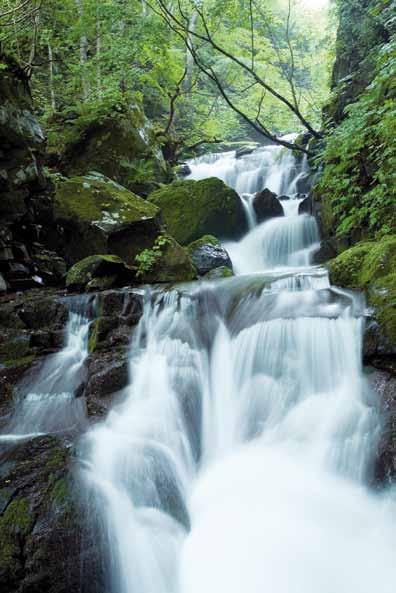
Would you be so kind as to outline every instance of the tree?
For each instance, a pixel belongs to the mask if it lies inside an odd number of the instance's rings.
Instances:
[[[312,136],[319,138],[323,135],[314,128],[302,112],[297,96],[295,81],[295,63],[294,52],[291,40],[291,0],[288,3],[285,32],[285,39],[289,53],[289,63],[287,69],[284,62],[280,59],[280,65],[290,88],[290,94],[283,93],[277,90],[260,71],[256,58],[255,33],[255,16],[254,7],[258,2],[248,1],[250,37],[250,47],[246,48],[242,55],[218,41],[216,33],[211,29],[208,15],[203,2],[197,2],[189,0],[184,4],[179,0],[176,7],[170,5],[164,0],[146,0],[149,6],[183,42],[197,67],[217,88],[227,105],[255,130],[270,140],[289,148],[298,149],[306,153],[305,147],[295,145],[278,137],[270,131],[268,124],[264,122],[262,115],[263,106],[267,93],[273,97],[293,114]],[[236,95],[207,56],[207,47],[212,49],[218,57],[225,58],[230,64],[238,69],[247,83],[247,89],[257,86],[261,91],[261,96],[258,102],[256,114],[252,116],[236,99]],[[279,48],[276,48],[279,57]],[[197,15],[197,19],[191,20]]]

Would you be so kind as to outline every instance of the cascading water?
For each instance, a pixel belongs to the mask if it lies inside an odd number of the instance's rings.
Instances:
[[[64,348],[59,352],[47,358],[39,369],[37,377],[27,377],[19,387],[19,395],[12,417],[5,427],[0,435],[0,442],[9,442],[27,439],[41,434],[58,432],[65,430],[82,429],[85,425],[85,410],[82,398],[78,398],[75,393],[81,382],[84,366],[84,362],[88,355],[88,340],[89,318],[87,313],[90,299],[86,297],[74,298],[69,301],[69,317],[66,329],[66,342]]]
[[[252,229],[239,243],[229,246],[239,277],[185,286],[166,292],[147,292],[145,310],[131,344],[130,387],[102,424],[91,430],[85,438],[84,480],[96,499],[109,570],[110,593],[262,593],[391,593],[396,578],[393,545],[396,522],[392,498],[376,495],[369,490],[370,466],[380,431],[379,419],[362,371],[361,357],[364,304],[358,296],[330,287],[326,269],[310,266],[310,255],[319,241],[315,222],[309,215],[298,216],[298,202],[289,201],[284,218],[277,218]],[[256,190],[261,171],[255,155],[238,162],[244,189]],[[228,154],[205,164],[207,176],[215,174],[236,187],[239,176],[231,178]],[[283,176],[269,167],[264,182]],[[295,169],[293,179],[288,178],[289,189],[300,173]],[[249,163],[248,171],[242,171],[242,162]]]

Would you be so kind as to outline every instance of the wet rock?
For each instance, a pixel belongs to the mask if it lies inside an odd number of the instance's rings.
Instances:
[[[228,267],[221,266],[208,272],[204,277],[207,280],[214,280],[232,277],[234,274],[232,270]]]
[[[236,150],[235,154],[235,158],[238,159],[244,156],[252,154],[256,147],[252,147],[246,146],[247,147],[242,147]]]
[[[284,211],[282,205],[276,195],[268,189],[264,189],[264,190],[256,194],[253,200],[253,206],[256,216],[258,224],[270,219],[276,217],[280,217],[284,216]]]
[[[191,174],[191,169],[187,163],[183,163],[176,168],[176,174],[180,177],[186,177]]]
[[[232,272],[232,263],[229,255],[225,249],[220,244],[216,238],[212,236],[205,236],[200,239],[192,243],[188,247],[188,249],[199,275],[205,275],[210,271],[220,267],[224,267],[229,268]]]
[[[379,444],[375,465],[375,481],[378,486],[383,486],[395,482],[396,476],[396,376],[381,370],[376,370],[369,375],[369,381],[378,398],[378,402],[382,416],[383,421],[381,438]]]
[[[134,280],[136,276],[136,272],[134,268],[127,266],[120,257],[113,255],[93,255],[83,259],[72,266],[67,275],[66,280],[66,286],[68,290],[82,290],[86,289],[90,290],[107,289],[116,284],[128,283]]]
[[[109,254],[119,256],[127,263],[133,265],[136,255],[144,249],[152,246],[160,231],[160,223],[159,210],[154,204],[142,199],[125,188],[102,176],[88,175],[88,176],[69,179],[58,184],[55,197],[54,212],[56,224],[62,227],[64,231],[62,237],[55,228],[52,238],[54,248],[57,252],[62,249],[69,264],[73,264],[86,257],[98,254]]]
[[[162,220],[170,234],[182,245],[187,245],[206,234],[213,234],[222,238],[239,238],[247,229],[243,207],[237,193],[217,178],[211,178],[199,181],[188,180],[175,182],[160,189],[149,196],[149,202],[154,204],[161,209]]]
[[[28,329],[36,329],[51,328],[53,329],[64,328],[68,318],[68,310],[66,304],[59,299],[53,296],[45,296],[35,295],[35,298],[26,299],[18,310],[18,315]]]
[[[102,398],[115,393],[126,387],[128,383],[128,351],[118,351],[115,350],[98,356],[90,356],[87,363],[88,381],[85,390],[85,395],[88,401],[91,398]]]
[[[336,246],[332,240],[325,240],[321,242],[320,247],[313,255],[313,264],[323,264],[329,261],[334,258],[337,254],[337,250]]]
[[[8,290],[8,286],[6,281],[3,275],[0,272],[0,294],[5,292]]]
[[[0,493],[0,581],[2,590],[12,593],[67,593],[71,591],[103,591],[103,576],[99,559],[100,553],[89,529],[87,501],[75,496],[77,479],[73,471],[72,443],[65,439],[45,436],[36,438],[10,448],[3,444],[0,451],[2,466]]]
[[[303,201],[299,204],[299,208],[298,211],[299,215],[305,214],[312,215],[313,213],[313,207],[312,200],[309,196],[303,199]]]
[[[162,234],[157,239],[152,249],[143,251],[136,259],[139,267],[137,275],[140,281],[145,283],[186,282],[193,280],[197,277],[197,272],[189,252],[184,248],[172,237],[168,235]]]
[[[155,135],[142,110],[136,107],[122,108],[118,105],[113,107],[103,103],[102,105],[85,106],[84,113],[76,112],[76,117],[70,122],[69,114],[55,114],[52,124],[54,131],[49,137],[50,151],[59,153],[59,167],[67,176],[83,175],[94,171],[113,179],[130,190],[144,196],[154,190],[159,184],[167,181],[169,174]]]

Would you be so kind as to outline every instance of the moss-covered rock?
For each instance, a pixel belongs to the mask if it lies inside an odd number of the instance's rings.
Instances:
[[[81,290],[86,288],[99,290],[108,288],[119,282],[131,280],[135,279],[135,270],[131,267],[126,266],[124,262],[120,257],[112,255],[94,255],[83,259],[72,266],[67,275],[66,280],[66,287],[70,290]]]
[[[205,236],[192,243],[188,246],[188,250],[191,256],[193,262],[200,276],[204,275],[212,270],[225,267],[230,269],[232,272],[232,263],[229,254],[221,245],[217,238],[211,235],[205,235]]]
[[[60,154],[60,168],[68,175],[83,175],[91,171],[97,171],[111,178],[140,195],[146,195],[162,182],[166,182],[168,178],[167,167],[154,135],[141,109],[102,103],[83,106],[69,117],[67,113],[58,114],[52,118],[49,135],[50,147],[52,151]]]
[[[72,264],[88,256],[99,253],[104,254],[108,253],[120,256],[128,263],[132,263],[136,255],[143,249],[152,245],[159,232],[159,210],[155,205],[144,200],[118,184],[100,175],[90,175],[60,181],[57,186],[54,207],[55,222],[65,230],[63,236],[55,229],[52,236],[55,246],[64,250],[67,261]]]
[[[146,283],[181,282],[194,280],[197,276],[197,271],[188,250],[184,248],[171,236],[162,234],[157,239],[152,249],[145,250],[137,256],[136,261],[138,265],[138,276],[141,281]]]
[[[215,280],[220,279],[229,278],[234,276],[233,270],[230,268],[226,266],[222,266],[217,268],[213,269],[206,274],[205,273],[204,279],[209,280]]]
[[[201,247],[205,245],[220,246],[221,244],[218,238],[213,235],[205,235],[200,238],[195,241],[194,241],[188,245],[188,249],[190,253],[192,253]]]
[[[345,251],[329,263],[330,277],[332,282],[342,287],[365,290],[369,304],[375,308],[375,316],[385,337],[388,341],[391,349],[396,348],[396,235],[388,235],[377,241],[360,243]]]
[[[97,543],[90,539],[88,527],[85,521],[85,501],[74,496],[77,481],[72,469],[73,463],[71,441],[44,435],[8,449],[3,445],[0,452],[2,465],[0,489],[0,579],[1,589],[10,593],[24,592],[29,593],[39,592],[63,593],[80,590],[95,591],[94,581],[100,578],[99,554],[94,552]],[[103,590],[103,583],[96,589]],[[85,565],[81,569],[81,559]],[[83,538],[84,547],[81,555]]]
[[[237,193],[228,187],[220,180],[216,178],[210,178],[199,181],[186,180],[173,183],[158,190],[149,196],[149,201],[161,209],[162,219],[166,226],[169,233],[182,245],[187,245],[192,242],[207,234],[213,234],[222,238],[238,238],[248,229],[241,201]]]

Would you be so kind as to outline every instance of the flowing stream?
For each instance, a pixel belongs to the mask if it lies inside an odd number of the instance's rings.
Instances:
[[[46,358],[43,364],[26,378],[19,387],[19,395],[11,418],[0,434],[0,442],[12,442],[31,438],[48,433],[55,433],[64,431],[81,430],[85,427],[85,404],[83,398],[76,397],[76,391],[81,383],[84,370],[84,363],[88,355],[88,338],[90,298],[85,296],[69,299],[69,314],[66,330],[65,345],[61,351]]]
[[[239,243],[227,244],[237,275],[232,279],[181,286],[171,291],[147,291],[144,314],[132,338],[130,354],[130,385],[105,421],[88,432],[84,440],[84,481],[97,507],[98,525],[105,541],[110,593],[393,593],[396,580],[396,564],[394,560],[395,511],[391,495],[381,496],[369,490],[370,471],[380,431],[379,417],[362,371],[361,358],[364,302],[357,296],[330,286],[326,269],[309,265],[319,239],[315,220],[308,215],[298,216],[298,199],[284,200],[286,216],[255,226]],[[193,179],[216,175],[245,195],[267,187],[295,199],[297,181],[303,172],[290,154],[272,146],[237,160],[232,153],[201,158],[191,164]]]

